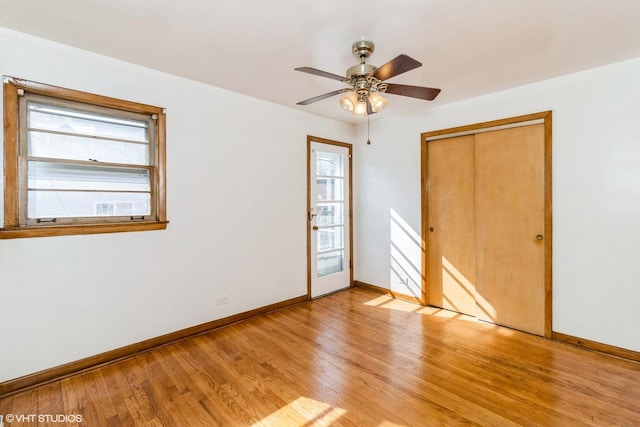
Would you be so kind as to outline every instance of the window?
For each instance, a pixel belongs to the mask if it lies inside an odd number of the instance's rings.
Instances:
[[[4,77],[4,161],[5,165],[4,210],[4,227],[0,232],[1,238],[50,236],[164,229],[167,223],[165,205],[165,116],[162,108],[109,98],[9,77]]]

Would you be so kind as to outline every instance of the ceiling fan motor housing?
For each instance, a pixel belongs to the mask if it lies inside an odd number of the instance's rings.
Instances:
[[[348,69],[346,75],[347,79],[350,79],[354,77],[365,77],[373,73],[376,69],[378,68],[370,64],[361,63],[363,64],[354,65]]]
[[[353,66],[348,69],[346,75],[347,79],[362,77],[365,77],[371,74],[378,68],[370,64],[365,64],[365,59],[369,57],[374,50],[374,46],[373,42],[364,40],[356,42],[352,46],[352,52],[360,58],[361,63]]]

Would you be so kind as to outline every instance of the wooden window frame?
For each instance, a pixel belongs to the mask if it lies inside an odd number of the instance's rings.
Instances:
[[[163,108],[103,96],[7,76],[3,77],[4,160],[4,228],[0,228],[0,239],[56,236],[158,230],[166,229],[168,222],[166,216],[166,116]],[[20,183],[26,171],[22,171],[19,165],[20,135],[19,98],[24,93],[42,95],[58,99],[77,102],[92,106],[103,107],[152,116],[156,116],[155,162],[152,166],[153,170],[153,180],[151,200],[154,216],[151,220],[126,222],[100,222],[88,224],[48,225],[20,225]]]

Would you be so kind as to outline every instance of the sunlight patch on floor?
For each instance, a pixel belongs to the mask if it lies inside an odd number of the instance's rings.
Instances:
[[[498,328],[501,335],[506,336],[511,336],[516,333],[522,332],[511,328],[487,321],[484,321],[478,318],[453,311],[431,306],[422,306],[416,303],[400,299],[387,295],[381,295],[364,303],[364,305],[399,311],[409,312],[436,317],[460,320],[477,323],[483,329],[493,329]]]
[[[364,303],[366,305],[407,312],[410,312],[438,317],[451,318],[476,322],[476,318],[449,310],[442,309],[437,307],[425,306],[421,306],[415,303],[399,299],[386,295],[382,295]]]
[[[330,426],[346,413],[346,410],[338,407],[333,407],[332,405],[302,396],[284,406],[258,422],[253,424],[252,427],[265,426],[297,425],[312,426],[310,425],[326,426]],[[299,423],[300,418],[305,418],[304,424]]]
[[[268,416],[253,424],[251,427],[274,426],[294,426],[299,427],[322,426],[331,426],[335,423],[340,424],[339,420],[347,411],[341,408],[333,406],[327,403],[301,396]],[[407,427],[406,425],[394,423],[386,420],[374,425],[377,427]]]

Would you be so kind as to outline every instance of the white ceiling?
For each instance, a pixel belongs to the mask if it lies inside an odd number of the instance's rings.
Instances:
[[[296,102],[344,87],[340,82],[294,71],[295,67],[308,66],[341,75],[358,60],[351,54],[351,45],[363,37],[374,42],[377,48],[367,62],[379,66],[403,52],[423,63],[422,67],[393,78],[389,82],[441,88],[442,92],[433,103],[389,94],[389,105],[378,116],[396,114],[472,97],[640,56],[640,0],[370,0],[366,1],[318,0],[0,0],[0,26],[27,33],[298,109],[354,123],[359,121],[338,106],[338,96],[307,106],[296,106]]]

